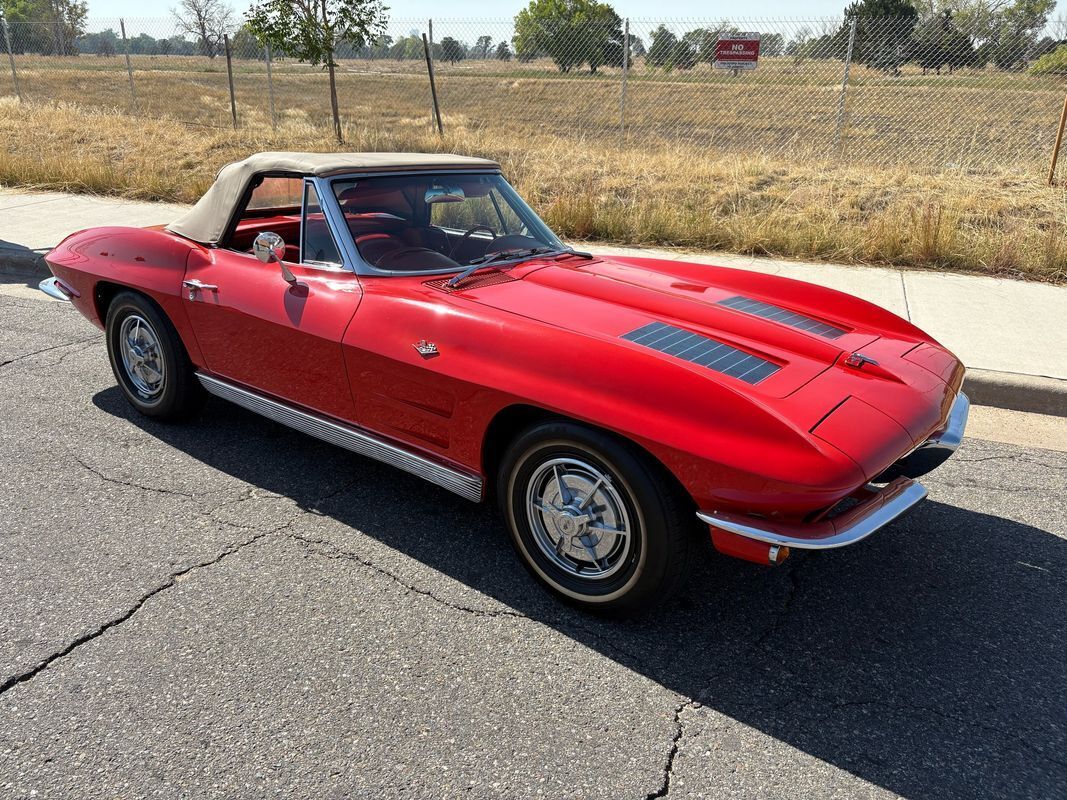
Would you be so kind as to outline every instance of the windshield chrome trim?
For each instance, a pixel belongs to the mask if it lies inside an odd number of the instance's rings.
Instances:
[[[332,185],[335,181],[356,180],[380,177],[397,177],[427,175],[497,175],[506,181],[501,170],[492,168],[468,168],[464,169],[425,169],[378,172],[352,172],[312,178],[318,187],[324,187],[319,193],[320,205],[323,209],[335,240],[339,244],[346,267],[360,276],[393,277],[430,277],[458,274],[471,265],[454,268],[412,271],[406,270],[380,270],[362,259],[344,221],[344,217]],[[537,256],[518,257],[513,260],[493,261],[492,266],[511,264],[537,257],[552,257],[551,252]],[[565,247],[556,256],[570,249],[531,207],[530,210],[541,223]]]

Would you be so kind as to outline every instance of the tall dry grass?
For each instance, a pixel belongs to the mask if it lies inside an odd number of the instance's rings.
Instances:
[[[1039,178],[1011,174],[913,173],[906,170],[808,164],[731,156],[712,157],[702,148],[684,144],[632,147],[597,140],[565,139],[535,129],[520,135],[465,128],[463,118],[446,118],[446,137],[439,139],[427,128],[424,117],[392,121],[387,131],[372,124],[347,126],[347,149],[355,151],[448,151],[498,159],[510,179],[553,228],[569,239],[730,251],[842,262],[883,264],[986,273],[1060,282],[1067,280],[1064,190],[1043,186]],[[141,199],[192,202],[207,188],[221,165],[259,150],[335,150],[323,128],[291,109],[276,135],[256,108],[241,108],[245,125],[239,132],[186,126],[164,118],[142,118],[66,104],[20,104],[13,98],[0,98],[0,184],[116,195]]]

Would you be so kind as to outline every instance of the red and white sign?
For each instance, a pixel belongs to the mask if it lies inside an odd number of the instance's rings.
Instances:
[[[717,68],[739,70],[753,70],[757,68],[760,45],[760,32],[747,32],[745,33],[722,33],[716,43],[715,56],[713,66]]]

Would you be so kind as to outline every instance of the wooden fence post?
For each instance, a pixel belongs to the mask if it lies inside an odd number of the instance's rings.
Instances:
[[[1051,159],[1048,175],[1047,182],[1049,186],[1054,185],[1056,167],[1064,133],[1065,127],[1067,123],[1067,97],[1065,97],[1064,104],[1059,122],[1059,126]]]
[[[234,130],[237,130],[238,125],[237,120],[237,113],[235,99],[235,92],[232,67],[231,50],[228,34],[223,34],[227,70],[232,121]]]
[[[124,46],[124,52],[132,103],[133,106],[136,110],[137,102],[137,98],[134,84],[132,68],[130,56],[130,51],[129,42],[127,38],[124,20],[120,18],[120,26],[121,34]]]
[[[432,107],[437,129],[439,135],[443,135],[443,128],[436,88],[434,71],[432,57],[427,35],[422,35],[431,91]]]
[[[6,47],[9,60],[11,73],[15,91],[20,104],[23,100],[18,79],[11,40],[10,33],[6,19],[0,18],[2,24]]]
[[[273,132],[277,130],[277,125],[275,105],[275,99],[272,72],[272,64],[271,53],[269,44],[265,44],[265,51],[269,99],[272,127]]]

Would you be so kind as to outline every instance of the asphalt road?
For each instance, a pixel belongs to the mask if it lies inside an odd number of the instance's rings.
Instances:
[[[64,304],[0,293],[0,798],[226,797],[500,797],[593,798],[700,797],[1064,797],[1067,781],[1067,453],[972,439],[928,481],[932,497],[911,515],[857,548],[796,556],[774,571],[704,553],[683,598],[650,617],[626,623],[601,620],[562,607],[540,591],[511,554],[496,514],[414,479],[212,400],[200,422],[163,426],[134,415],[112,383],[101,335]]]

